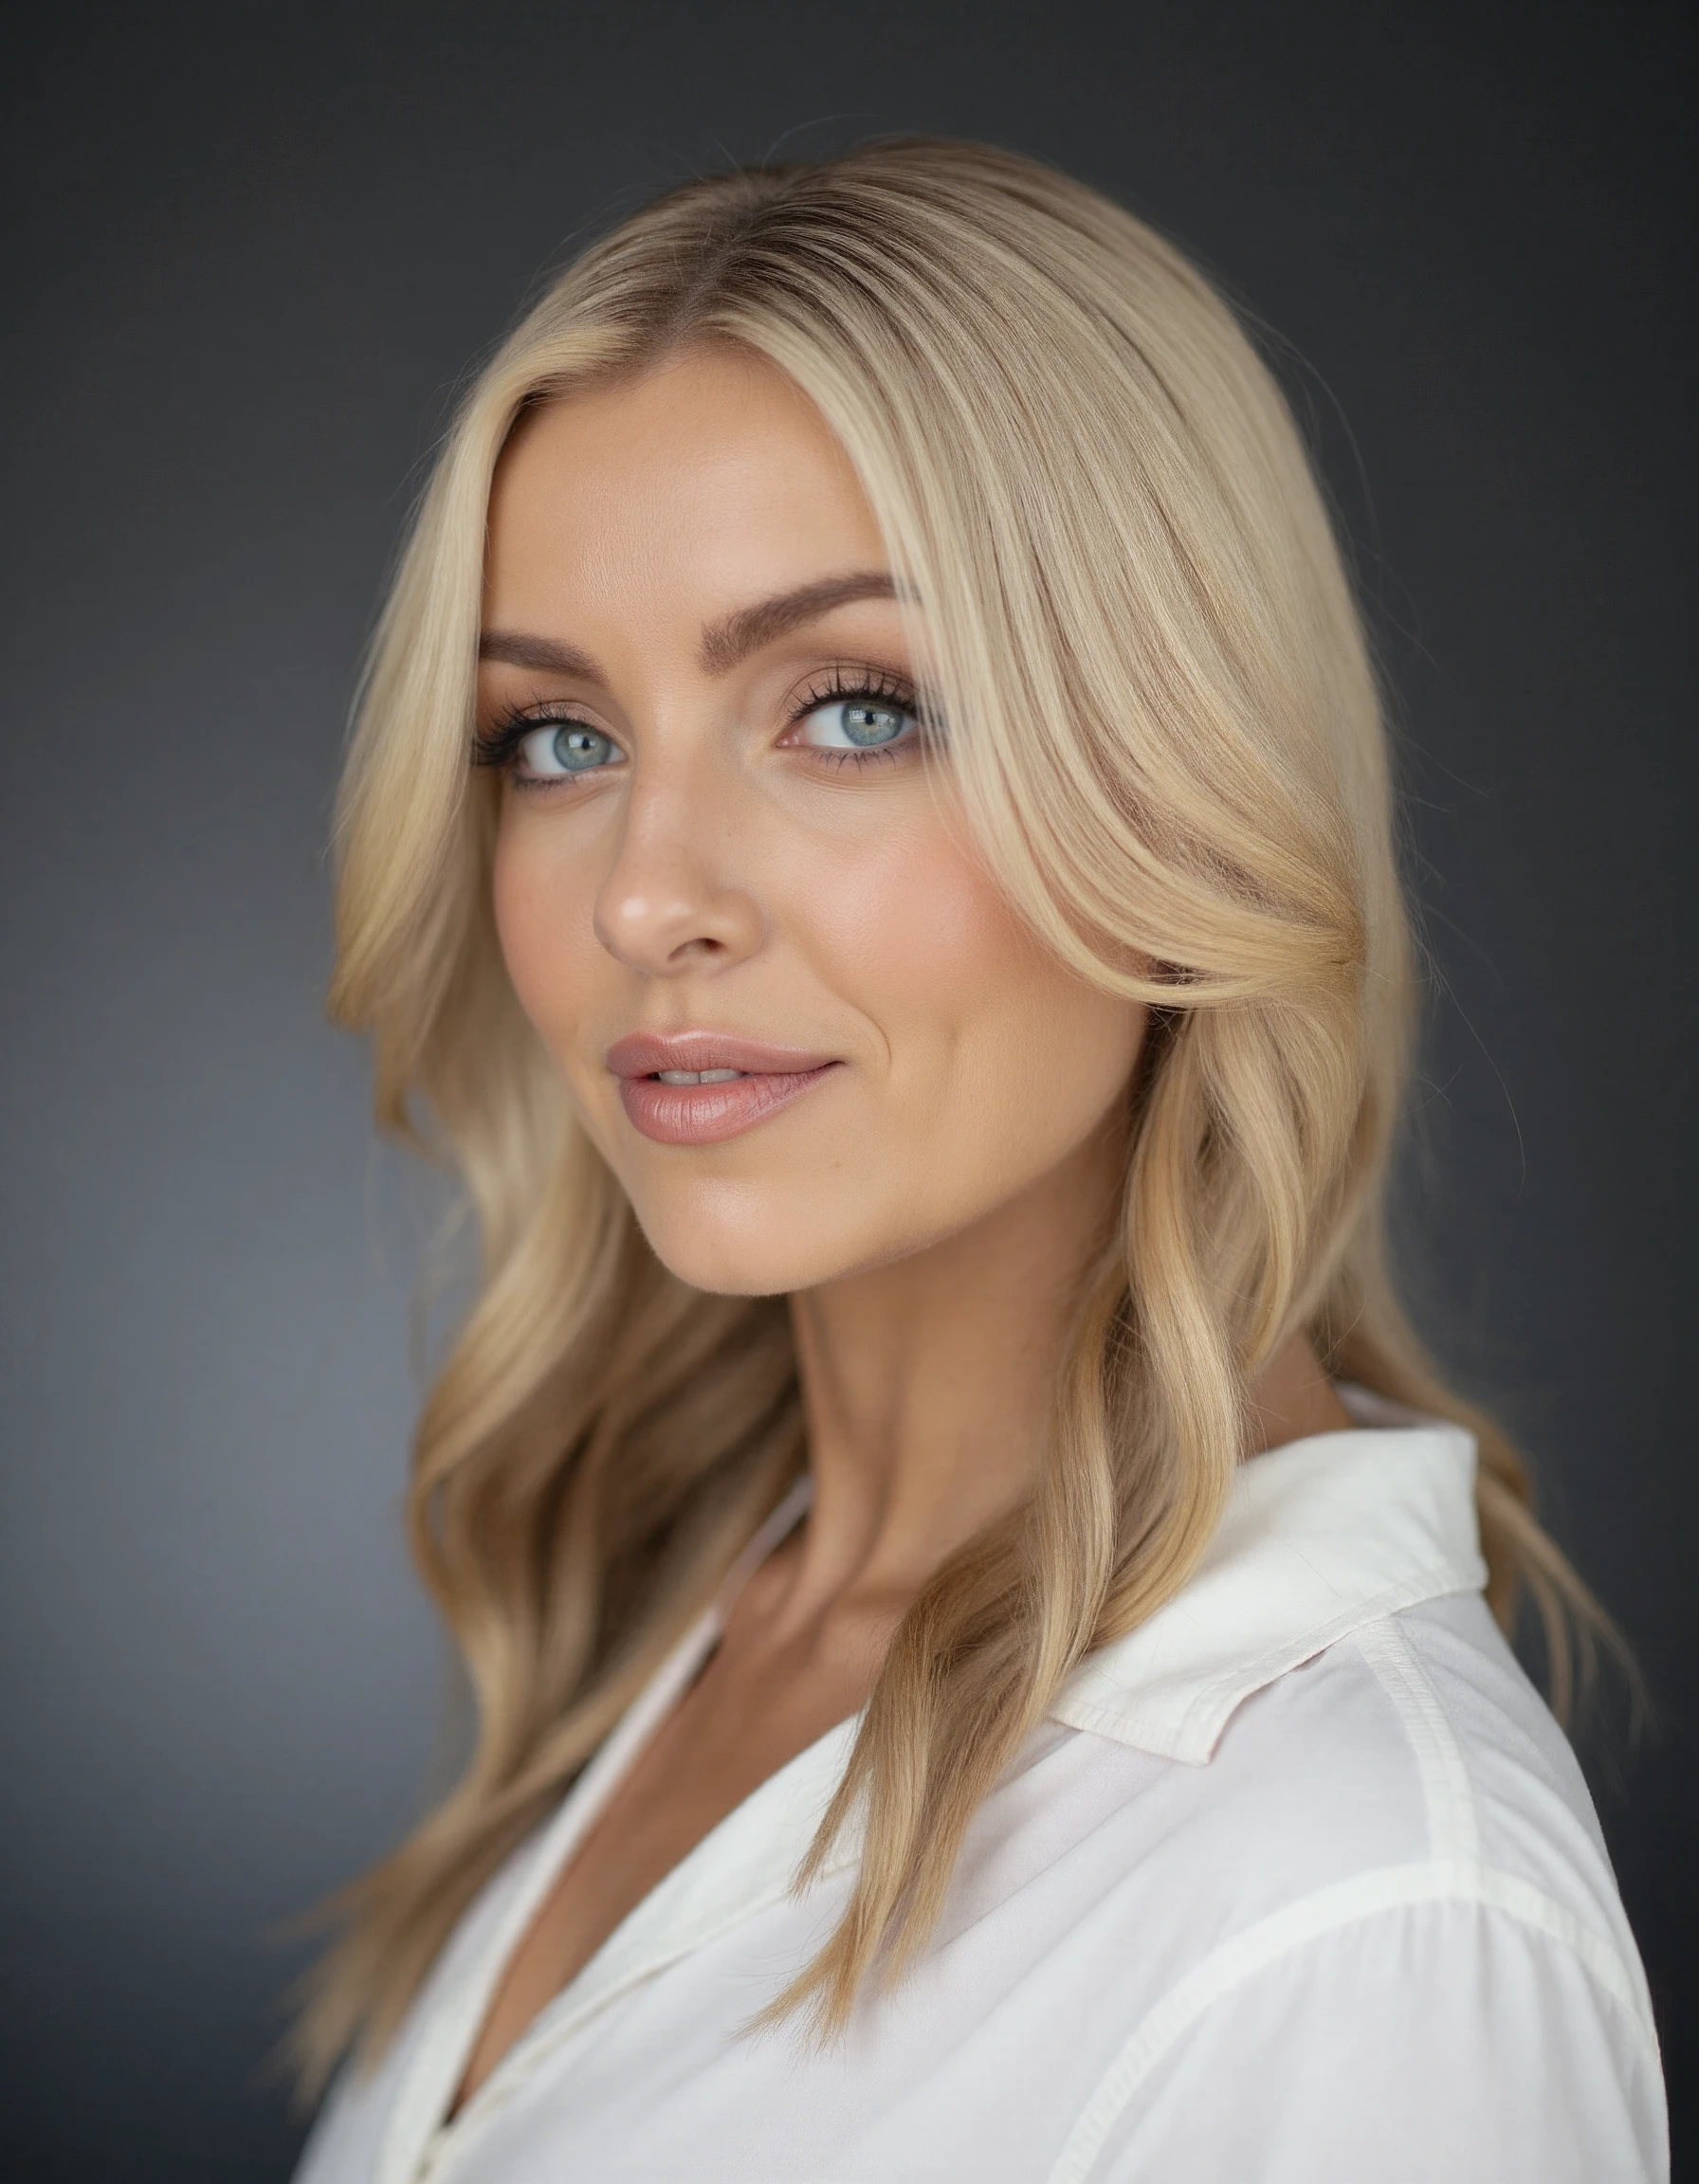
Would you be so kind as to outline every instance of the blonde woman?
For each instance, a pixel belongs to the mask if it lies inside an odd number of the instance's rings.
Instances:
[[[1221,301],[1172,246],[1090,191],[1016,156],[916,142],[693,184],[630,219],[566,272],[479,377],[441,456],[377,638],[341,804],[338,1015],[374,1036],[381,1119],[456,1162],[482,1228],[484,1286],[430,1393],[417,1436],[412,1543],[476,1687],[480,1734],[459,1787],[352,1896],[301,2032],[310,2076],[345,2061],[301,2170],[302,2184],[813,2184],[1642,2179],[1665,2174],[1658,2060],[1644,1980],[1577,1764],[1499,1633],[1525,1586],[1559,1637],[1599,1617],[1533,1516],[1516,1455],[1427,1365],[1394,1299],[1381,1199],[1409,1055],[1413,980],[1375,679],[1322,500],[1281,396]]]

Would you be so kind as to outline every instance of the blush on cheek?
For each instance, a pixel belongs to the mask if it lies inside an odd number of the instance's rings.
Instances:
[[[575,902],[570,880],[527,839],[522,822],[516,828],[504,822],[496,847],[492,877],[492,906],[501,950],[514,991],[528,1018],[559,1060],[562,1036],[568,1032],[581,1007],[583,938],[591,937],[588,905]]]
[[[881,833],[827,845],[814,841],[789,876],[795,931],[811,930],[816,942],[854,974],[870,1001],[883,984],[902,989],[949,984],[963,977],[976,982],[1000,965],[1013,972],[1024,956],[1024,935],[993,881],[958,843],[939,812],[925,807],[908,811]]]
[[[1132,1072],[1145,1011],[1090,986],[1063,964],[1032,934],[988,874],[935,813],[878,847],[864,842],[852,857],[814,864],[809,900],[817,970],[873,1022],[885,1039],[904,1121],[890,1143],[892,1157],[908,1170],[903,1195],[914,1209],[941,1192],[959,1214],[982,1193],[988,1202],[1031,1179],[1027,1168],[1065,1157],[1110,1108]]]
[[[521,873],[516,870],[516,860],[506,846],[506,828],[497,842],[492,875],[492,908],[501,952],[510,980],[521,1005],[534,1023],[538,1020],[531,992],[531,940],[537,919]]]
[[[906,1035],[929,1046],[973,1039],[976,1029],[1012,1010],[1022,1015],[1057,973],[987,874],[958,846],[941,821],[935,821],[881,855],[863,856],[840,873],[816,873],[814,892],[821,934],[832,936],[831,952],[850,995],[886,1028],[895,1046]]]

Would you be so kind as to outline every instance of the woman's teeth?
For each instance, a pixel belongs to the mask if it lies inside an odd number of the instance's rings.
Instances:
[[[659,1082],[670,1085],[680,1085],[704,1083],[716,1083],[733,1080],[747,1073],[730,1068],[716,1068],[700,1071],[664,1070],[656,1073]]]

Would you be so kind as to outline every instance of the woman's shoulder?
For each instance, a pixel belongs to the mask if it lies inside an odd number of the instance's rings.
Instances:
[[[1633,1952],[1598,1818],[1572,1748],[1476,1592],[1460,1591],[1371,1620],[1250,1695],[1233,1716],[1196,1788],[1203,1801],[1238,1813],[1280,1868],[1311,1885],[1329,1887],[1373,1872],[1397,1872],[1404,1888],[1441,1897],[1536,1891],[1614,1944]]]
[[[1125,1637],[1086,1659],[1052,1708],[1058,1723],[1089,1737],[1070,1765],[1126,1781],[1129,1800],[1116,1829],[1133,1857],[1156,1810],[1186,1819],[1175,1844],[1216,1846],[1203,1865],[1223,1873],[1222,1885],[1268,1908],[1347,1884],[1461,1896],[1541,1895],[1615,1951],[1635,1957],[1596,1816],[1571,1749],[1487,1611],[1474,1504],[1475,1450],[1471,1435],[1444,1421],[1389,1421],[1291,1444],[1244,1465],[1214,1540],[1186,1586]],[[1143,1783],[1142,1762],[1168,1762]]]
[[[1460,1901],[1498,1906],[1564,1936],[1591,1957],[1621,1959],[1625,1998],[1643,2006],[1644,1985],[1597,1816],[1574,1752],[1475,1592],[1466,1590],[1371,1619],[1246,1692],[1232,1707],[1207,1753],[1185,1758],[1099,1716],[1054,1768],[1072,1777],[1075,1795],[1098,1806],[1106,1832],[1132,1868],[1149,1865],[1152,1835],[1198,1868],[1189,1893],[1215,1888],[1243,1915],[1270,1916],[1313,1900],[1315,1918],[1349,1919],[1354,1904]]]
[[[1306,2106],[1292,2141],[1315,2160],[1321,2121],[1339,2136],[1338,2161],[1319,2174],[1406,2174],[1374,2167],[1401,2138],[1418,2173],[1515,2178],[1663,2175],[1662,2103],[1656,2037],[1643,1974],[1580,1765],[1476,1592],[1461,1591],[1369,1621],[1269,1680],[1235,1704],[1207,1758],[1177,1761],[1102,1732],[1056,1729],[1047,1758],[1068,1796],[1097,1810],[1077,1848],[1099,1866],[1081,1894],[1123,1926],[1126,2013],[1121,2048],[1080,2121],[1078,2152],[1106,2177],[1160,2173],[1185,2149],[1197,2172],[1282,2176],[1283,2103]],[[1233,2143],[1203,2147],[1198,2120],[1212,2079],[1254,2056],[1254,2097],[1211,2116]],[[1486,2142],[1505,2131],[1521,2137],[1489,2155]]]

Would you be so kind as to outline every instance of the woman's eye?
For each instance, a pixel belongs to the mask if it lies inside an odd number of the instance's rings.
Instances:
[[[609,736],[583,723],[571,721],[546,724],[525,736],[518,748],[518,770],[521,777],[534,780],[556,779],[587,773],[623,762],[624,755]]]
[[[800,721],[797,740],[806,747],[838,751],[877,750],[912,740],[919,728],[915,714],[896,703],[866,697],[835,699],[813,708]]]

